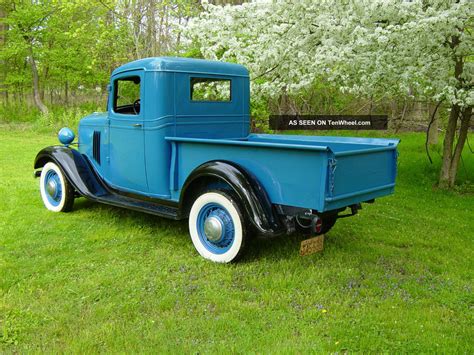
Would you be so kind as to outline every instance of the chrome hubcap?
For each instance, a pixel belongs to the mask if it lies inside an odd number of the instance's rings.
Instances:
[[[211,216],[206,219],[204,223],[204,232],[208,240],[215,242],[221,239],[223,227],[221,222],[217,217]]]
[[[56,179],[49,179],[49,180],[46,185],[46,189],[48,194],[51,196],[55,196],[57,191],[57,182],[54,180]]]

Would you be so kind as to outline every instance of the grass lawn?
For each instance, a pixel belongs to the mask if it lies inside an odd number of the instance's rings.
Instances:
[[[431,166],[425,157],[422,134],[402,133],[396,194],[364,207],[358,216],[340,220],[327,235],[324,253],[303,257],[297,255],[302,237],[297,235],[268,240],[254,240],[241,263],[230,265],[213,264],[199,257],[189,238],[186,221],[178,222],[77,199],[73,213],[58,214],[46,211],[40,200],[38,182],[32,176],[33,159],[40,148],[56,143],[55,134],[29,129],[20,130],[1,126],[0,138],[0,352],[44,351],[49,352],[146,351],[177,352],[325,352],[362,351],[474,353],[473,245],[474,235],[474,155],[466,150],[460,172],[461,189],[445,192],[433,188],[439,166],[439,155],[432,153],[438,163]]]

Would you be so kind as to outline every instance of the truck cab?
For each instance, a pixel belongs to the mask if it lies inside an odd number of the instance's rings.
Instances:
[[[355,215],[363,203],[394,193],[399,139],[387,139],[256,134],[250,132],[249,98],[249,74],[246,68],[237,64],[186,58],[157,57],[133,61],[114,70],[110,79],[107,112],[91,114],[81,120],[78,129],[78,142],[74,143],[75,135],[71,129],[63,128],[59,133],[60,145],[46,147],[37,154],[34,165],[35,175],[40,177],[40,194],[46,209],[56,212],[71,211],[75,197],[84,197],[98,202],[131,209],[173,219],[187,219],[192,242],[202,257],[217,262],[236,261],[243,253],[248,238],[257,234],[270,237],[299,231],[311,234],[327,233],[339,218]]]
[[[175,58],[148,58],[129,63],[114,70],[111,77],[106,113],[93,114],[81,120],[79,127],[79,151],[88,157],[94,167],[107,184],[116,189],[160,199],[178,198],[170,191],[169,176],[171,146],[164,137],[173,137],[237,139],[246,137],[249,133],[249,80],[248,71],[242,65],[193,59]]]

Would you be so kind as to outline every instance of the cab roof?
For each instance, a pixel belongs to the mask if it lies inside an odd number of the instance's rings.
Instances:
[[[112,74],[113,75],[127,71],[141,69],[148,71],[179,72],[225,75],[234,76],[242,76],[247,77],[249,76],[248,71],[243,65],[224,62],[190,58],[170,57],[151,57],[130,62],[115,69]]]

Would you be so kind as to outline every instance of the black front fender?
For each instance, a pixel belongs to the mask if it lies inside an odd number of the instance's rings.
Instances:
[[[212,161],[204,164],[195,169],[188,177],[181,190],[180,203],[180,209],[184,209],[183,202],[187,194],[191,192],[193,183],[201,178],[206,177],[216,178],[225,182],[235,191],[250,221],[260,234],[270,236],[281,234],[285,231],[273,207],[265,190],[254,176],[243,168],[234,163],[223,161]]]
[[[53,162],[60,166],[69,182],[70,182],[78,193],[86,197],[93,198],[103,195],[107,193],[100,183],[86,160],[77,150],[62,146],[51,146],[43,149],[36,156],[34,164],[34,169],[42,168],[47,162]]]

